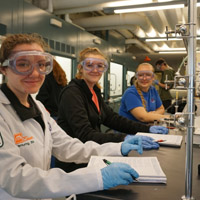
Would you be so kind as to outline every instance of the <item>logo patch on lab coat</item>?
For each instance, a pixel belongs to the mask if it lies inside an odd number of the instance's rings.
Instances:
[[[155,99],[153,98],[151,98],[151,103],[155,103]]]
[[[3,147],[4,143],[3,138],[1,132],[0,134],[0,147]]]
[[[33,139],[32,135],[31,137],[25,136],[23,136],[23,134],[21,132],[19,133],[14,134],[14,138],[15,144],[18,144],[16,145],[24,143]]]

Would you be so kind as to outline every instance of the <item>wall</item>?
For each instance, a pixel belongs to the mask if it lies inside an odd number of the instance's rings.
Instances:
[[[108,31],[106,40],[100,39],[102,44],[98,45],[93,43],[93,39],[97,38],[97,36],[91,34],[74,25],[67,22],[61,19],[22,0],[0,0],[1,7],[0,8],[0,34],[4,35],[6,33],[31,33],[36,32],[42,35],[51,47],[51,52],[55,55],[59,55],[73,58],[73,64],[74,62],[73,71],[73,77],[76,72],[77,57],[80,51],[81,50],[86,47],[91,46],[91,47],[96,46],[114,62],[119,63],[124,65],[124,73],[123,71],[124,79],[123,88],[126,89],[126,82],[125,77],[127,69],[134,71],[137,65],[137,63],[133,61],[129,55],[125,53],[120,54],[116,52],[116,49],[123,50],[125,41],[120,39],[120,41],[115,38],[111,37]],[[54,18],[62,22],[62,28],[60,28],[50,24],[50,18]],[[105,80],[107,87],[105,90],[105,94],[109,94],[109,82],[106,74]]]

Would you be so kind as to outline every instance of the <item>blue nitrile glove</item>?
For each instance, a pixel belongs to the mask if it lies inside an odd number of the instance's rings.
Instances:
[[[158,85],[159,83],[159,81],[157,80],[152,81],[154,82],[154,84]]]
[[[154,139],[150,137],[146,136],[140,136],[142,139],[142,148],[145,150],[157,149],[159,148],[159,144],[156,142],[154,142]],[[125,140],[132,138],[130,137],[136,137],[132,135],[127,135],[125,138]]]
[[[149,130],[151,134],[152,133],[164,134],[168,134],[169,131],[168,128],[161,126],[151,126]]]
[[[142,137],[140,136],[135,136],[131,135],[131,137],[128,137],[126,136],[124,141],[121,146],[121,149],[122,155],[126,156],[126,154],[127,156],[129,152],[133,150],[137,150],[138,153],[141,154],[143,153],[142,144]]]
[[[130,183],[132,183],[134,178],[138,178],[139,176],[139,174],[132,168],[128,164],[124,163],[113,163],[108,166],[104,168],[101,169],[101,172],[103,181],[103,185],[104,189],[108,189],[112,187],[114,187],[120,185],[127,185]]]
[[[146,150],[159,149],[159,145],[160,146],[157,142],[154,142],[154,139],[150,137],[146,136],[142,136],[142,146],[144,150]]]

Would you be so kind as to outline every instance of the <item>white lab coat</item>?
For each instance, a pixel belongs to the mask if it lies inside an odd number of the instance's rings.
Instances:
[[[109,143],[101,145],[91,141],[87,142],[84,144],[77,139],[72,138],[65,133],[50,116],[42,104],[38,100],[36,103],[41,111],[45,126],[45,135],[38,122],[33,119],[29,119],[22,122],[11,105],[9,101],[2,91],[0,89],[0,200],[36,199],[48,199],[82,193],[95,191],[103,189],[103,183],[100,169],[89,168],[85,168],[77,170],[71,173],[66,173],[60,169],[57,168],[49,169],[51,156],[52,154],[62,161],[66,161],[79,163],[88,162],[91,155],[112,155],[121,156],[121,143]]]

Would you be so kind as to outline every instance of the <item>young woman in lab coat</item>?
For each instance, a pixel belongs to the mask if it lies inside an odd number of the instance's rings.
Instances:
[[[44,52],[45,47],[45,43],[38,35],[32,34],[18,34],[14,35],[8,35],[2,44],[0,51],[0,71],[7,77],[7,83],[2,84],[0,90],[0,187],[0,200],[39,199],[48,199],[82,193],[106,189],[122,184],[128,184],[133,181],[132,176],[138,178],[137,172],[128,165],[120,163],[114,163],[102,169],[88,168],[84,168],[68,174],[60,169],[49,169],[50,165],[51,154],[64,162],[66,161],[80,163],[87,163],[91,155],[126,155],[132,150],[136,150],[140,153],[142,153],[141,137],[133,137],[121,143],[111,143],[100,145],[94,142],[90,141],[83,144],[80,140],[72,138],[61,129],[39,101],[32,99],[31,94],[37,93],[43,83],[46,75],[51,72],[53,59],[51,55]]]
[[[127,134],[135,134],[140,131],[141,132],[145,132],[166,133],[167,129],[163,127],[159,127],[155,126],[151,127],[140,123],[135,122],[119,115],[119,114],[114,112],[104,101],[101,95],[100,87],[98,83],[103,74],[108,68],[108,64],[106,58],[98,48],[88,48],[85,49],[80,52],[78,68],[78,72],[75,79],[70,82],[61,93],[60,98],[58,116],[58,124],[71,136],[79,139],[83,142],[91,141],[91,140],[101,144],[108,142],[118,142],[123,141]],[[84,164],[78,165],[74,163],[63,163],[59,161],[56,161],[56,166],[61,168],[68,172],[75,170],[77,168],[86,166]],[[104,125],[110,128],[118,131],[123,133],[103,133],[101,130],[101,125]]]
[[[155,120],[159,121],[162,118],[168,117],[163,115],[165,111],[164,107],[157,91],[153,85],[152,84],[154,80],[154,69],[152,65],[148,63],[143,63],[138,66],[138,67],[136,71],[136,79],[134,84],[125,91],[122,97],[119,113],[122,116],[127,117],[127,118],[135,121],[147,123],[152,122]]]

